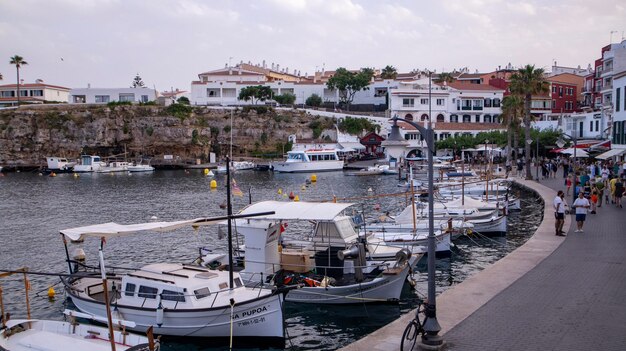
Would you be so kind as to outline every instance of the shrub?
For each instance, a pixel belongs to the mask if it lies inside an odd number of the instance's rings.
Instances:
[[[139,102],[139,106],[155,106],[157,105],[156,101],[149,101],[145,102]]]
[[[182,96],[176,100],[178,104],[190,105],[190,101],[189,98],[185,97],[186,96]]]
[[[188,106],[189,105],[177,104],[171,104],[171,105],[167,107],[165,111],[173,116],[178,118],[182,121],[191,115],[192,111],[192,107]]]
[[[230,133],[231,129],[230,125],[227,125],[223,127],[223,131],[226,133]]]
[[[132,105],[132,102],[128,101],[112,101],[108,103],[107,102],[107,106],[113,108],[117,106],[127,106]]]
[[[151,126],[150,126],[146,128],[146,133],[148,136],[152,136],[154,131],[153,127]]]
[[[258,114],[264,114],[268,112],[269,110],[267,106],[254,106],[246,105],[248,106],[244,106],[242,111],[245,113],[247,113],[251,110],[257,111],[255,112]]]
[[[315,94],[312,95],[306,99],[305,103],[309,106],[319,107],[322,103],[322,99],[319,95]]]

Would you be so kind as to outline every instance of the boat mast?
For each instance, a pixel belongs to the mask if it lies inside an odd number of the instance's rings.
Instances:
[[[233,258],[232,235],[232,222],[231,224],[232,216],[231,189],[230,166],[230,158],[231,157],[227,156],[226,164],[227,186],[226,184],[227,194],[227,211],[228,221],[227,225],[228,231],[228,248],[229,270],[229,284],[231,291],[233,288],[234,281],[233,274]],[[232,128],[231,130],[231,139],[232,137]],[[232,142],[231,147],[232,149]]]
[[[105,265],[104,267],[103,247],[106,239],[102,236],[101,240],[99,252],[100,269],[101,273],[103,289],[108,325],[109,333],[109,339],[111,346],[111,351],[116,351],[115,338],[113,327],[108,289],[107,279],[106,274]]]
[[[231,109],[230,130],[230,152],[229,154],[231,159],[232,159],[233,152],[232,154],[233,147],[233,109]]]

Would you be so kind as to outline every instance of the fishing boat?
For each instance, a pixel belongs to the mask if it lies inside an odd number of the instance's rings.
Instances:
[[[344,161],[339,159],[337,152],[337,149],[308,149],[301,151],[289,151],[287,154],[287,159],[282,162],[273,162],[271,165],[274,171],[279,172],[293,173],[298,172],[312,172],[335,171],[343,170]]]
[[[30,351],[34,350],[49,351],[83,350],[96,351],[111,351],[108,328],[87,324],[78,323],[75,318],[82,318],[93,319],[91,315],[65,309],[65,314],[70,317],[70,321],[61,321],[30,319],[12,319],[6,322],[5,328],[0,328],[0,350],[21,351]],[[158,342],[150,349],[149,338],[122,330],[114,330],[114,341],[116,350],[137,351],[159,350]],[[132,322],[113,320],[116,325],[124,327],[133,326]],[[106,322],[106,319],[100,321]]]
[[[76,164],[76,162],[71,161],[63,157],[59,157],[50,156],[46,157],[47,167],[43,173],[48,173],[52,172],[57,173],[68,173],[73,172],[73,169]]]
[[[247,170],[254,170],[256,166],[255,163],[248,161],[231,161],[230,167],[230,171],[233,172]],[[225,165],[218,165],[217,170],[216,168],[216,173],[226,173],[227,169]]]
[[[106,162],[101,160],[100,156],[88,155],[81,155],[80,164],[78,164],[73,167],[73,172],[83,173],[98,172],[101,168],[106,166]]]
[[[332,304],[347,304],[381,302],[398,302],[402,288],[411,268],[422,255],[414,255],[405,248],[386,245],[383,241],[373,237],[359,236],[351,217],[341,214],[352,203],[323,203],[264,201],[245,207],[239,215],[261,212],[270,209],[275,212],[274,215],[236,220],[236,231],[245,237],[245,246],[244,269],[239,273],[247,284],[263,284],[269,276],[276,286],[297,286],[300,288],[288,290],[286,301],[301,303]],[[315,223],[309,241],[288,240],[286,230],[286,221],[301,221]]]
[[[125,172],[129,171],[128,166],[132,165],[127,162],[123,161],[112,161],[103,166],[99,169],[94,172],[99,173],[112,173]]]
[[[155,263],[125,272],[106,273],[106,279],[113,284],[105,290],[100,282],[100,277],[87,269],[75,269],[66,251],[71,277],[64,280],[67,295],[80,311],[97,316],[106,316],[106,302],[108,295],[116,316],[135,323],[130,329],[143,332],[152,326],[156,334],[192,337],[233,338],[253,338],[275,343],[284,343],[283,314],[282,307],[283,295],[277,290],[262,286],[248,287],[244,285],[239,274],[231,270],[223,271],[177,263]],[[73,241],[89,237],[101,238],[100,251],[100,267],[104,267],[103,245],[106,239],[151,231],[167,231],[185,227],[195,227],[217,223],[232,218],[229,216],[169,222],[155,222],[125,225],[110,223],[60,230],[67,249],[67,238]]]
[[[149,164],[144,164],[140,162],[128,165],[127,168],[128,171],[133,173],[138,172],[152,172],[156,169],[155,168]]]

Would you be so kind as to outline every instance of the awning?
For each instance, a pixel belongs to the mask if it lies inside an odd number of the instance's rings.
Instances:
[[[626,149],[612,149],[610,150],[605,152],[595,157],[598,159],[605,160],[611,158],[615,156],[620,156],[626,153]]]
[[[349,151],[351,151],[356,150],[365,150],[366,148],[365,146],[360,143],[356,142],[340,142],[339,145],[341,147],[340,151],[347,152],[349,152],[348,151],[344,149],[354,149]]]
[[[576,157],[577,158],[585,158],[589,157],[588,153],[585,150],[581,149],[568,148],[561,151],[560,153],[565,154],[567,154],[572,156],[574,155],[574,151],[575,149]]]
[[[332,220],[348,207],[352,206],[354,203],[326,203],[304,202],[263,201],[250,205],[242,210],[239,214],[242,215],[270,211],[274,211],[275,214],[262,217],[254,217],[262,219],[297,220],[310,220],[327,221]]]

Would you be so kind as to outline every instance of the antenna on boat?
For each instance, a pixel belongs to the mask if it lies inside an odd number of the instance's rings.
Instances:
[[[228,155],[226,158],[226,167],[227,183],[226,187],[227,191],[227,212],[228,220],[227,224],[228,232],[228,248],[229,270],[229,286],[232,291],[234,283],[233,272],[233,258],[232,235],[232,211],[231,194],[231,190],[230,163],[230,158]],[[232,139],[232,128],[231,130],[231,141]],[[232,150],[232,141],[231,143],[231,152]],[[231,125],[232,123],[232,117],[231,119]]]

